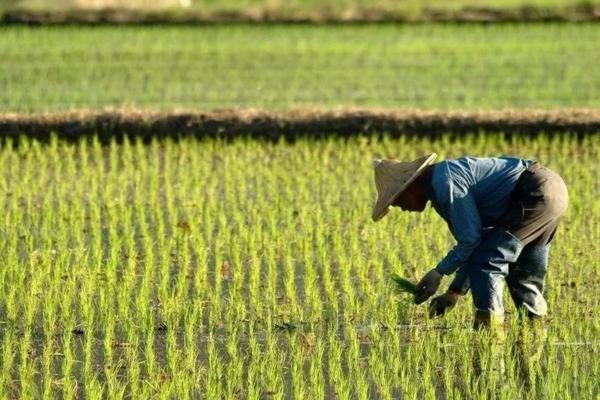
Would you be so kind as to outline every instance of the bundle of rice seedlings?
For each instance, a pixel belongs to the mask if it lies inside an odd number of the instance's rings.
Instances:
[[[393,275],[392,273],[392,280],[395,282],[396,286],[395,284],[396,289],[400,292],[413,294],[415,290],[416,285],[407,279],[404,278],[394,273]]]

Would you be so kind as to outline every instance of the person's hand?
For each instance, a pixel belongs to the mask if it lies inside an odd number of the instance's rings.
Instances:
[[[415,288],[414,295],[414,304],[421,304],[434,294],[438,288],[441,282],[443,275],[436,270],[437,269],[432,269],[418,282]]]
[[[449,290],[443,294],[432,299],[429,306],[429,317],[433,317],[442,316],[448,311],[455,306],[459,299],[461,295],[459,293]]]

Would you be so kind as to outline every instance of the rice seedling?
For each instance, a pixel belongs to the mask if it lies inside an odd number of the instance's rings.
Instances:
[[[398,291],[408,293],[414,293],[416,285],[412,282],[411,281],[396,274],[392,274],[392,279],[395,283],[398,290]]]

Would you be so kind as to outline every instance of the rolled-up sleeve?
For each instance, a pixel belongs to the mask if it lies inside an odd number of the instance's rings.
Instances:
[[[447,275],[454,273],[457,269],[465,264],[474,250],[481,243],[481,235],[482,225],[477,206],[472,194],[468,191],[464,193],[450,191],[447,201],[443,204],[446,220],[451,231],[457,243],[437,265],[436,270],[441,273]]]

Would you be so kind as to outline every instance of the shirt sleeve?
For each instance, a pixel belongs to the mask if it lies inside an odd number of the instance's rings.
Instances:
[[[467,265],[463,265],[458,268],[455,274],[455,276],[453,280],[449,286],[449,289],[455,292],[459,293],[463,295],[469,291],[470,287],[470,281],[468,276]]]
[[[437,265],[436,270],[441,273],[447,275],[451,274],[466,263],[471,254],[481,241],[481,235],[482,225],[477,207],[472,194],[468,190],[466,193],[454,192],[451,190],[445,205],[446,220],[451,231],[457,243]]]

